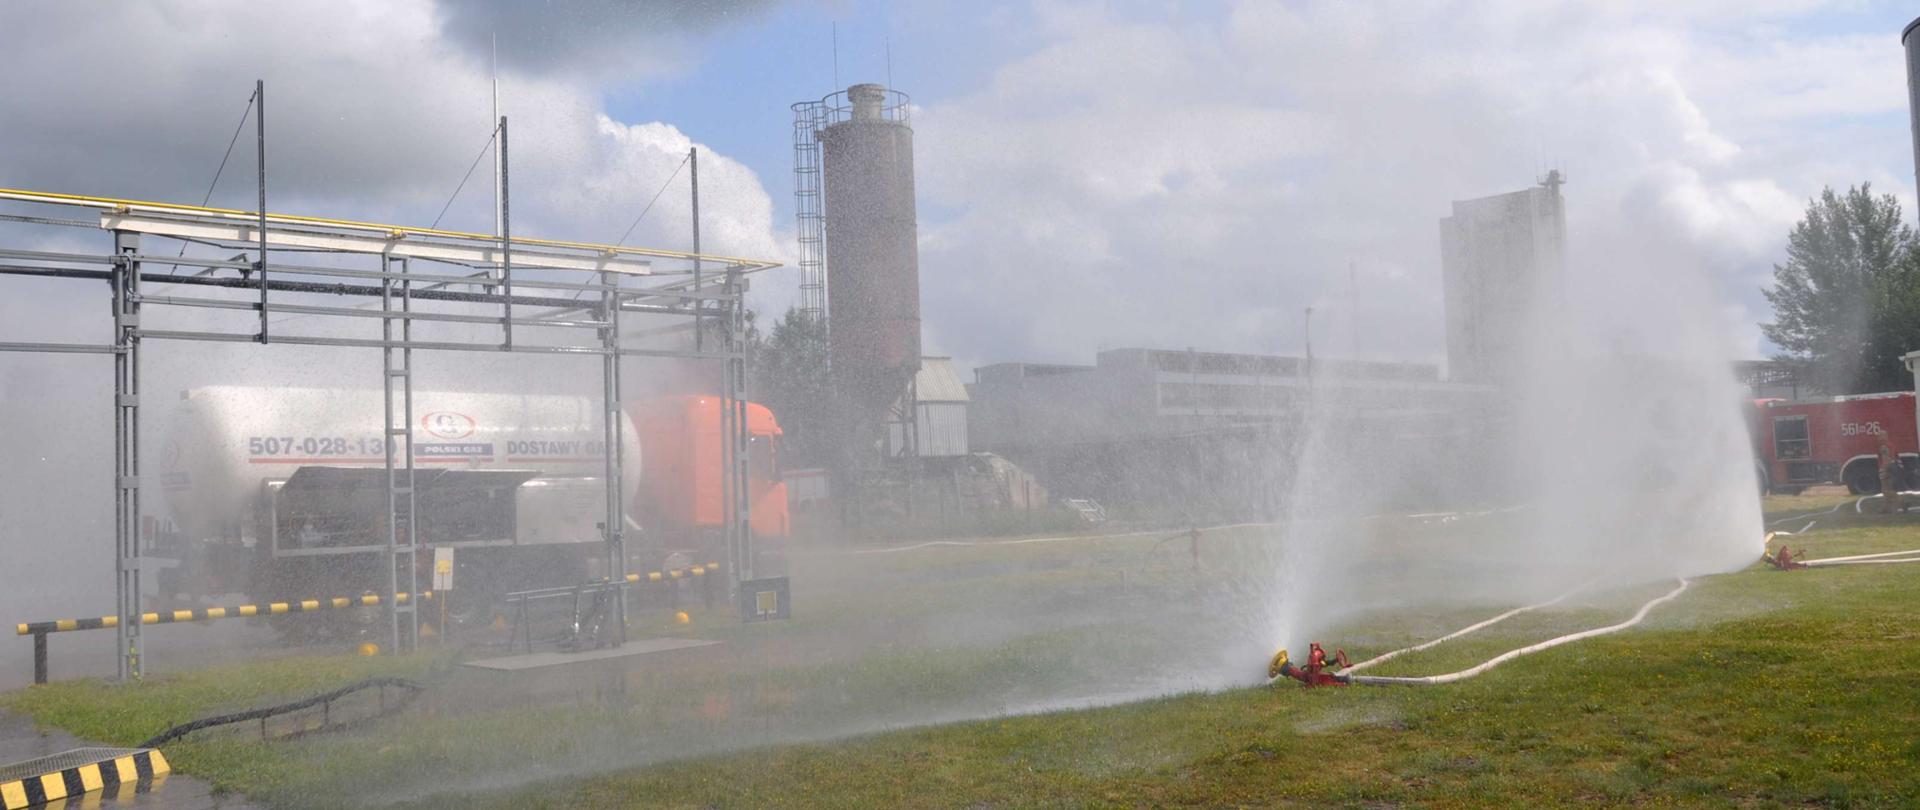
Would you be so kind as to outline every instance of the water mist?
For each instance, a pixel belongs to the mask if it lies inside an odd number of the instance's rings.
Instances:
[[[1264,555],[1272,569],[1248,575],[1265,589],[1236,673],[1251,679],[1277,647],[1299,652],[1344,621],[1371,610],[1525,604],[1553,597],[1579,585],[1600,589],[1732,570],[1749,563],[1760,550],[1762,527],[1731,338],[1724,331],[1706,271],[1622,251],[1622,255],[1580,254],[1561,282],[1548,279],[1507,299],[1518,310],[1490,313],[1520,325],[1524,338],[1482,374],[1483,384],[1460,383],[1460,397],[1418,427],[1391,412],[1420,413],[1419,402],[1380,411],[1335,363],[1321,363],[1299,426],[1283,534]],[[1472,523],[1465,542],[1406,545],[1385,541],[1387,522],[1421,510]]]

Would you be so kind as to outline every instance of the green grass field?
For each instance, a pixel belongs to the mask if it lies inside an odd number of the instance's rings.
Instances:
[[[729,642],[708,653],[512,683],[448,665],[451,654],[385,659],[303,656],[159,677],[127,688],[80,680],[0,695],[5,706],[102,742],[136,743],[173,721],[309,693],[373,673],[401,673],[434,683],[423,699],[392,720],[261,743],[256,732],[209,734],[167,748],[175,767],[276,806],[562,807],[1149,806],[1534,806],[1608,804],[1911,806],[1920,802],[1920,565],[1870,565],[1784,573],[1759,567],[1703,580],[1636,629],[1522,658],[1473,680],[1441,687],[1299,689],[1291,683],[1009,716],[1048,705],[1084,706],[1138,686],[1163,692],[1173,665],[1214,647],[1204,629],[1221,623],[1219,587],[1151,539],[944,549],[937,554],[831,558],[816,578],[828,582],[791,624],[744,626],[710,616],[675,631]],[[1588,594],[1378,668],[1377,674],[1429,674],[1462,668],[1519,645],[1623,618],[1664,585]],[[1445,632],[1500,611],[1493,605],[1432,613],[1414,608],[1359,616],[1327,637],[1359,658]],[[1792,541],[1819,556],[1920,547],[1920,519],[1855,516],[1848,507]],[[1815,510],[1800,503],[1769,503],[1770,519]],[[965,634],[942,622],[964,615]]]
[[[1768,495],[1763,502],[1763,508],[1768,520],[1777,520],[1805,514],[1817,514],[1845,504],[1850,512],[1856,496],[1851,495],[1845,487],[1835,485],[1810,488],[1797,495]]]

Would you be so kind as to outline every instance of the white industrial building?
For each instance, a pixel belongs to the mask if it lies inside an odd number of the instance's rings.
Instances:
[[[1338,402],[1351,416],[1414,421],[1436,410],[1448,410],[1477,390],[1440,381],[1437,367],[1427,364],[1322,358],[1312,361],[1299,357],[1141,348],[1120,348],[1099,352],[1093,365],[999,363],[976,368],[973,409],[974,445],[989,450],[1070,443],[1165,438],[1294,421],[1311,395]]]
[[[1456,381],[1491,382],[1510,377],[1522,361],[1533,330],[1530,320],[1563,296],[1565,255],[1565,220],[1560,174],[1555,170],[1536,188],[1452,203],[1452,214],[1440,221],[1449,378]]]

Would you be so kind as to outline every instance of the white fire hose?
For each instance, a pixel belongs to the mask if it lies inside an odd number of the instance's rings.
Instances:
[[[1920,552],[1920,548],[1900,551],[1826,558],[1805,561],[1801,563],[1810,567],[1828,565],[1864,564],[1920,562]]]
[[[1691,581],[1681,577],[1673,590],[1642,605],[1630,619],[1616,624],[1577,632],[1506,652],[1468,669],[1440,675],[1421,677],[1368,676],[1343,673],[1338,676],[1350,683],[1370,685],[1435,685],[1449,683],[1476,676],[1510,660],[1572,642],[1625,630],[1639,624],[1654,607],[1677,598],[1690,587]],[[1553,603],[1549,602],[1511,612],[1450,635],[1446,638],[1453,638],[1491,624],[1513,614]],[[1367,666],[1405,652],[1431,646],[1442,639],[1380,656],[1348,669],[1348,673],[1362,666]],[[1572,592],[1552,601],[1566,598]]]
[[[1488,627],[1520,614],[1534,610],[1554,605],[1561,602],[1587,587],[1589,581],[1559,596],[1547,601],[1516,608],[1438,638],[1416,645],[1388,652],[1348,667],[1343,672],[1350,673],[1385,662],[1404,654],[1426,650],[1442,643]]]
[[[1636,626],[1656,607],[1678,597],[1691,586],[1690,579],[1680,578],[1673,590],[1642,605],[1631,618],[1616,624],[1577,632],[1506,652],[1471,668],[1441,675],[1418,677],[1358,675],[1358,671],[1409,653],[1422,651],[1493,625],[1520,614],[1557,604],[1590,585],[1585,583],[1551,600],[1516,608],[1427,642],[1388,652],[1350,666],[1333,677],[1346,683],[1372,685],[1436,685],[1454,682],[1475,676],[1513,659],[1579,640],[1613,633]],[[1835,557],[1797,562],[1809,567],[1836,565],[1885,564],[1920,562],[1920,549]],[[1772,521],[1770,525],[1826,515],[1840,510],[1847,506],[1844,502],[1824,511],[1787,517]],[[1778,531],[1769,533],[1767,537],[1796,535],[1810,530],[1817,521],[1810,520],[1797,531]],[[1859,497],[1853,504],[1857,514],[1867,499],[1881,495]],[[1920,495],[1920,492],[1902,492],[1901,495]],[[1276,661],[1285,661],[1283,652]]]
[[[1794,560],[1798,564],[1810,567],[1834,565],[1881,564],[1920,562],[1920,548],[1900,551],[1827,558],[1812,560]],[[1826,511],[1794,516],[1774,521],[1770,525],[1792,520],[1829,514],[1843,508],[1847,505],[1843,502]],[[1774,536],[1792,536],[1808,532],[1817,521],[1810,521],[1797,531],[1777,531],[1769,533],[1767,540],[1771,541]],[[1863,513],[1862,506],[1866,500],[1885,496],[1877,494],[1860,497],[1853,502],[1854,510],[1858,515]],[[1918,491],[1902,491],[1900,495],[1920,495]]]
[[[1880,493],[1862,496],[1854,502],[1854,509],[1857,514],[1864,514],[1862,506],[1866,500],[1885,497],[1885,495]],[[1902,496],[1920,496],[1920,491],[1913,491],[1909,490],[1896,493]]]

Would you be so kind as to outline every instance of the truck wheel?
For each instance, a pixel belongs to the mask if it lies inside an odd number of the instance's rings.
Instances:
[[[504,615],[504,604],[500,594],[493,589],[468,588],[464,590],[457,589],[451,592],[447,607],[447,621],[456,628],[464,629],[488,626],[496,615]]]
[[[1842,478],[1850,493],[1856,496],[1877,494],[1880,490],[1880,482],[1877,469],[1869,462],[1856,462],[1844,470]]]

